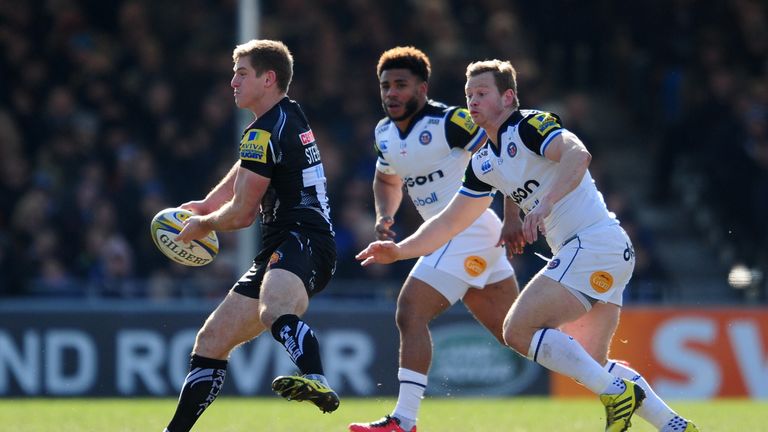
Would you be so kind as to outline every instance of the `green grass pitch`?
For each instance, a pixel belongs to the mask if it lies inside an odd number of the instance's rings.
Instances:
[[[602,431],[604,426],[602,407],[597,400],[580,399],[516,398],[429,398],[424,401],[420,415],[419,432],[489,432],[590,431]],[[0,430],[19,432],[45,432],[56,431],[79,432],[161,432],[175,409],[175,399],[0,399]],[[374,420],[390,412],[394,405],[394,399],[342,399],[341,407],[335,413],[322,415],[312,404],[285,401],[277,398],[240,398],[223,396],[214,403],[197,423],[194,432],[230,432],[253,431],[292,432],[345,431],[349,422]],[[697,402],[676,402],[671,405],[682,414],[695,420],[702,431],[719,432],[765,431],[768,420],[768,401],[736,400],[716,400]],[[656,430],[642,419],[635,417],[630,432],[651,432]]]

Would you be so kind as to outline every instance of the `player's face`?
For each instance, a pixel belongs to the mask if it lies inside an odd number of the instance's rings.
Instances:
[[[496,120],[503,114],[504,108],[503,101],[491,72],[486,72],[469,78],[465,86],[465,92],[467,103],[467,107],[474,122],[481,127],[486,128],[493,125]]]
[[[256,106],[258,102],[264,94],[264,81],[266,74],[262,72],[261,76],[257,76],[255,69],[251,66],[249,58],[245,57],[237,60],[233,68],[234,74],[230,84],[234,91],[235,104],[240,108],[249,109]]]
[[[389,69],[382,72],[380,79],[380,87],[382,106],[387,116],[394,121],[401,121],[409,119],[412,116],[423,106],[426,101],[426,94],[427,84],[407,69]]]

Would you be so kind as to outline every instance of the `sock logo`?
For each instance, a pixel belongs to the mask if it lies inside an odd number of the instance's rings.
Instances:
[[[298,340],[293,336],[289,325],[284,326],[279,333],[280,337],[283,341],[283,345],[294,363],[296,363],[298,358],[303,354],[302,346],[304,337],[308,331],[310,331],[308,326],[302,322],[299,322],[297,328]]]
[[[209,393],[203,402],[199,404],[199,409],[195,415],[200,416],[205,409],[214,401],[219,394],[223,386],[226,374],[226,369],[213,369],[211,388]]]

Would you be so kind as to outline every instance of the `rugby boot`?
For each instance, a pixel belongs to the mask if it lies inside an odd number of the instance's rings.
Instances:
[[[400,425],[400,420],[387,414],[385,417],[377,421],[369,423],[353,423],[349,425],[349,431],[352,432],[417,432],[417,427],[415,426],[408,431],[404,430]]]
[[[684,432],[699,432],[699,430],[692,422],[688,421],[686,427],[683,431]]]
[[[340,403],[338,395],[329,387],[319,380],[309,378],[305,376],[279,376],[273,380],[271,387],[278,395],[288,400],[303,401],[310,401],[319,408],[322,412],[327,413],[335,411],[338,407]]]
[[[624,378],[623,381],[626,387],[623,393],[617,394],[604,394],[600,395],[600,399],[605,407],[606,413],[606,425],[605,432],[626,432],[631,425],[630,420],[634,413],[641,405],[646,396],[644,390],[637,384]]]

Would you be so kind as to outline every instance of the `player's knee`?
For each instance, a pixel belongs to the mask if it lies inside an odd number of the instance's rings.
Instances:
[[[204,326],[197,334],[193,350],[194,353],[201,356],[209,358],[224,358],[228,355],[230,348],[222,346],[221,342],[222,338],[212,329],[210,327]]]
[[[420,309],[409,302],[404,303],[399,303],[397,308],[395,320],[399,330],[404,333],[412,330],[416,328],[426,327],[429,322],[429,318],[425,317]]]
[[[262,323],[267,329],[271,328],[273,324],[281,314],[278,315],[273,308],[268,307],[264,304],[262,304],[259,310],[259,318]]]
[[[508,318],[504,321],[503,332],[503,340],[505,344],[522,355],[527,355],[530,340],[530,336],[519,330],[518,326],[514,325],[513,321]]]

